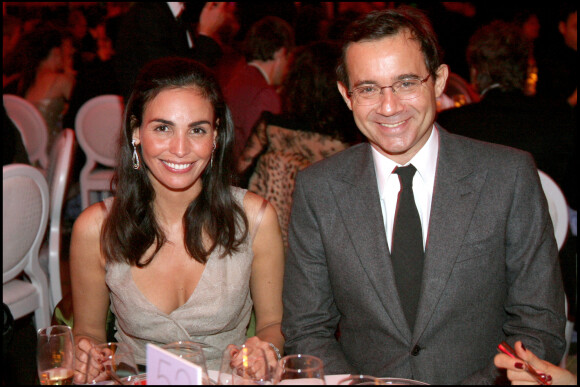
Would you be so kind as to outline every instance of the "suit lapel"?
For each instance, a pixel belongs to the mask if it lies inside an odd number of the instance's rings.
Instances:
[[[338,206],[344,223],[359,260],[365,271],[382,304],[395,326],[406,341],[410,341],[411,333],[406,321],[399,299],[386,238],[373,160],[370,145],[365,144],[344,168],[342,175],[337,178],[331,188],[337,200]]]
[[[440,141],[437,170],[431,210],[427,247],[425,253],[425,260],[422,289],[416,325],[413,336],[413,342],[418,340],[428,324],[445,288],[460,250],[461,245],[469,226],[481,190],[485,181],[487,172],[476,170],[472,152],[467,149],[462,150],[462,146],[444,130],[440,130]]]

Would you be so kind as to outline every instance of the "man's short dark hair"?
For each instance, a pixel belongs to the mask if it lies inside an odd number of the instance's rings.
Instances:
[[[348,72],[346,66],[346,52],[351,43],[378,40],[387,37],[395,36],[407,30],[411,35],[411,39],[416,40],[419,44],[424,57],[426,66],[432,78],[436,80],[436,72],[442,62],[442,51],[438,42],[437,37],[429,20],[423,12],[415,8],[407,6],[402,6],[395,9],[390,9],[371,12],[361,17],[349,25],[343,37],[343,43],[342,56],[337,67],[337,79],[349,88]]]
[[[530,42],[523,35],[520,29],[513,23],[497,20],[478,29],[470,39],[466,52],[468,65],[477,70],[477,76],[475,81],[477,88],[480,92],[494,83],[500,84],[503,90],[524,90],[526,85],[528,63],[531,47]]]
[[[247,33],[243,43],[243,50],[246,61],[249,62],[255,60],[267,61],[274,58],[274,53],[281,48],[285,48],[289,52],[294,46],[294,32],[289,23],[278,17],[272,16],[266,16],[254,24]]]

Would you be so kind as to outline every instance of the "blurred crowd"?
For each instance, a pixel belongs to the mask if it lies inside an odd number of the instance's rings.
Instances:
[[[54,135],[61,127],[73,127],[76,113],[82,104],[94,96],[111,93],[127,96],[137,72],[147,61],[165,56],[190,56],[214,68],[222,87],[231,94],[244,94],[235,82],[228,88],[229,79],[239,74],[239,64],[255,61],[246,49],[253,38],[247,34],[254,24],[266,16],[278,17],[289,24],[293,44],[285,43],[284,62],[276,68],[277,77],[268,81],[278,92],[293,48],[321,40],[339,42],[346,25],[360,15],[378,9],[395,7],[404,2],[313,2],[207,3],[185,2],[183,12],[174,9],[172,16],[166,3],[103,2],[66,6],[12,6],[3,5],[3,92],[23,96],[39,107]],[[496,19],[513,22],[531,44],[526,93],[564,96],[573,107],[576,103],[575,81],[576,41],[575,22],[561,27],[565,4],[528,5],[522,10],[521,5],[483,6],[468,2],[414,2],[414,6],[424,10],[432,22],[445,54],[445,61],[453,72],[469,82],[470,76],[466,53],[469,39],[478,28]],[[249,117],[238,118],[243,132],[236,146],[236,156],[240,155],[251,128],[257,121],[257,111]],[[189,31],[187,45],[175,32],[181,29]],[[281,106],[273,106],[271,102],[264,110],[280,113]]]

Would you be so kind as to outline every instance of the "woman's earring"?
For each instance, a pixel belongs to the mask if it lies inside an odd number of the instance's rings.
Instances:
[[[214,139],[212,152],[210,162],[210,170],[213,166],[213,158],[216,147],[216,144],[215,139]]]
[[[133,152],[132,159],[133,163],[133,167],[135,170],[139,170],[140,168],[140,162],[136,147],[135,143],[135,139],[132,140]]]

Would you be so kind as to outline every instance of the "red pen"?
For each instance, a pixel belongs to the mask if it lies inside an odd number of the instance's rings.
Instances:
[[[499,350],[504,353],[516,360],[518,360],[522,362],[524,366],[524,370],[534,377],[539,384],[544,385],[549,385],[546,374],[537,372],[533,367],[523,360],[519,358],[516,354],[515,350],[506,342],[502,341],[498,346]]]

